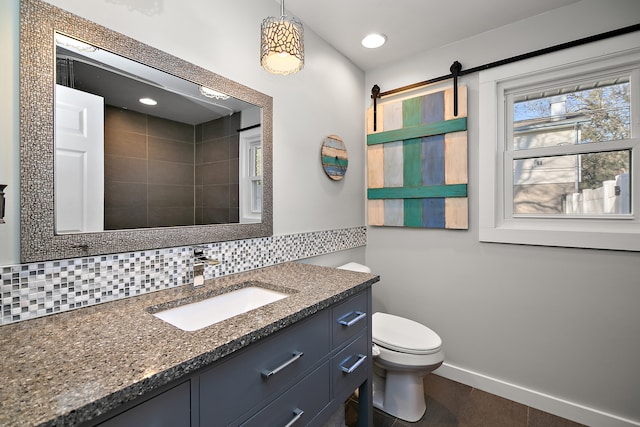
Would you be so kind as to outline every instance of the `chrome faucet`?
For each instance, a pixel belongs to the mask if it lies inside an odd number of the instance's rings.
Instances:
[[[193,272],[193,286],[195,287],[200,286],[204,284],[204,275],[205,265],[217,265],[221,262],[219,260],[207,257],[204,253],[204,247],[194,247],[193,250],[194,261]]]

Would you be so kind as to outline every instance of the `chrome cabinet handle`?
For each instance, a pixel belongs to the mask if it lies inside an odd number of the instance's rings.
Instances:
[[[302,357],[304,353],[303,352],[295,351],[297,352],[293,352],[292,357],[284,363],[276,368],[272,370],[264,370],[260,373],[266,378],[268,378],[276,374],[294,362]]]
[[[360,312],[361,311],[356,311],[354,312],[350,312],[338,319],[338,323],[339,323],[344,326],[349,327],[353,325],[363,319],[366,318],[366,313]],[[358,315],[356,317],[349,321],[344,320],[354,314]]]
[[[352,357],[350,356],[341,362],[340,367],[343,372],[347,374],[349,374],[356,370],[359,366],[363,364],[367,357],[366,355],[360,354],[359,354],[355,363],[350,367],[345,367],[344,364],[346,362]]]
[[[296,409],[292,412],[294,412],[294,418],[288,423],[283,427],[290,427],[293,425],[303,416],[304,413],[305,412],[300,409]]]

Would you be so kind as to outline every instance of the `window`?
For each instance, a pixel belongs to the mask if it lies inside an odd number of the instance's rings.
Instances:
[[[261,129],[257,127],[248,130],[242,131],[240,135],[240,175],[239,179],[240,183],[240,223],[261,222],[262,204],[262,137]]]
[[[640,250],[640,38],[636,33],[533,58],[480,73],[480,241],[494,242],[630,250]]]
[[[592,77],[579,82],[566,82],[562,85],[533,92],[529,87],[514,93],[505,92],[507,122],[505,156],[505,164],[511,164],[513,171],[510,200],[512,213],[531,216],[546,215],[570,216],[575,215],[593,216],[619,214],[630,214],[630,195],[629,188],[631,149],[635,144],[630,138],[630,98],[628,74],[609,76],[607,81]],[[624,146],[623,150],[612,150]]]

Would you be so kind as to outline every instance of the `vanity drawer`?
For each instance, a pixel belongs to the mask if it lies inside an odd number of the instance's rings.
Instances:
[[[242,350],[235,356],[229,356],[229,360],[222,360],[212,368],[203,372],[199,378],[199,388],[200,424],[208,426],[226,425],[249,411],[262,401],[283,391],[294,380],[326,356],[330,348],[330,340],[328,331],[329,311],[324,310],[273,335],[251,345],[248,349]]]
[[[275,426],[280,427],[289,425],[296,426],[305,426],[330,402],[330,370],[329,363],[325,363],[299,383],[244,423],[239,425],[246,427],[264,427]]]
[[[337,399],[346,400],[363,381],[367,379],[368,374],[372,362],[368,356],[367,339],[364,333],[331,359],[331,371],[333,386],[333,398]]]
[[[333,339],[332,348],[337,348],[341,345],[366,328],[370,314],[368,312],[368,293],[365,291],[339,304],[332,309],[332,335]]]

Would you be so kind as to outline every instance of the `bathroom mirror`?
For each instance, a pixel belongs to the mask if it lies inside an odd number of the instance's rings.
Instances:
[[[60,33],[56,32],[56,77],[54,125],[54,204],[56,234],[96,232],[111,230],[175,226],[257,222],[261,221],[261,108],[250,103],[134,61]],[[249,175],[249,164],[256,164]]]
[[[272,235],[272,99],[268,96],[39,0],[23,0],[21,4],[20,67],[21,193],[21,261],[27,262],[188,245]],[[87,166],[86,155],[75,147],[63,145],[70,138],[61,136],[66,131],[84,136],[88,107],[81,100],[79,109],[68,97],[74,98],[77,92],[85,98],[97,97],[103,112],[97,112],[100,147],[96,151],[102,155],[93,165]],[[122,100],[140,90],[158,102],[152,107],[140,104],[141,95],[131,102]],[[95,80],[110,84],[109,88],[95,86]],[[179,107],[171,113],[164,111],[167,105]],[[249,177],[242,183],[242,173]]]

